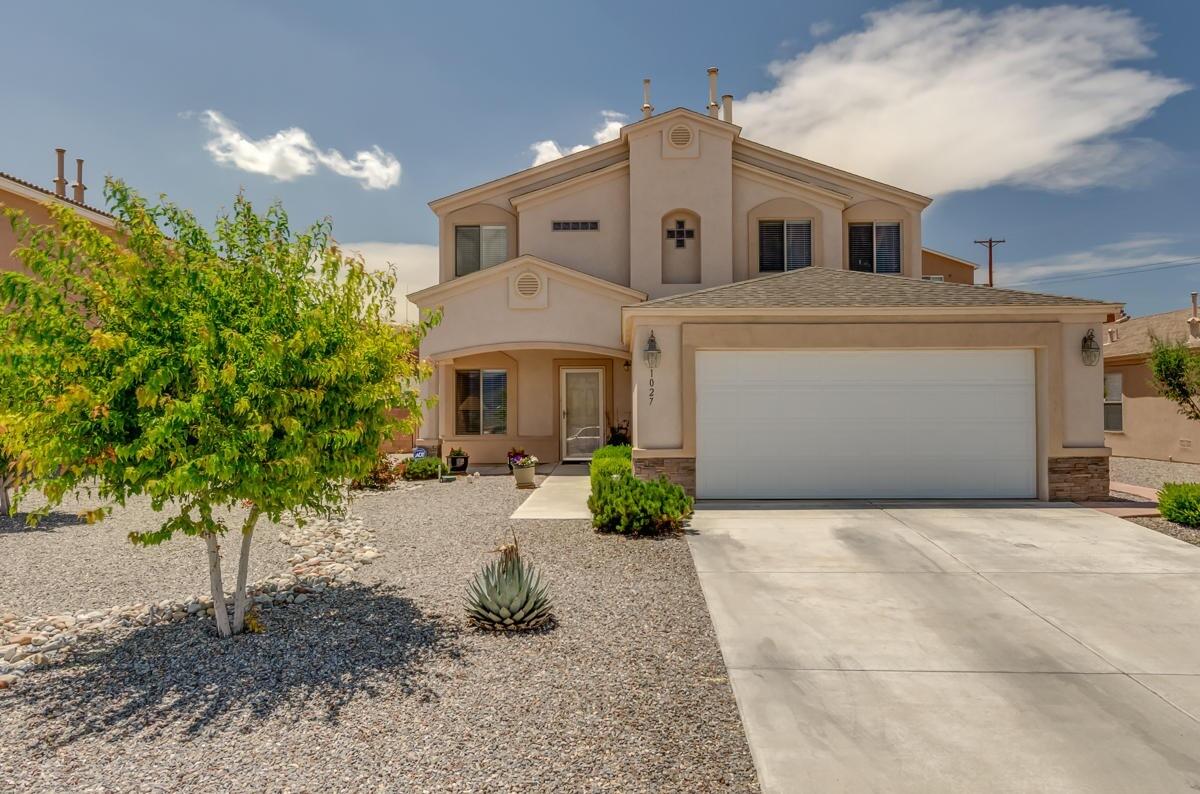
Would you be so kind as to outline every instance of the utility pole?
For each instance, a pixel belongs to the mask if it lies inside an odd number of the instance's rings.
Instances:
[[[986,246],[988,250],[988,287],[994,286],[993,267],[993,250],[996,245],[1005,243],[1005,240],[989,238],[985,240],[975,240],[974,243]]]

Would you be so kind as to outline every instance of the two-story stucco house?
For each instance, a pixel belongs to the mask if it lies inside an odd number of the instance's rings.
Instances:
[[[922,279],[922,213],[931,199],[748,140],[733,121],[732,96],[717,100],[712,69],[707,114],[680,108],[656,115],[646,96],[641,120],[623,127],[617,140],[431,202],[440,223],[440,283],[408,297],[425,311],[440,307],[444,318],[422,343],[422,355],[437,365],[427,392],[440,398],[420,432],[424,443],[463,447],[475,462],[499,462],[514,445],[548,460],[587,458],[617,422],[631,423],[636,471],[647,476],[662,471],[702,498],[940,497],[1105,498],[1109,477],[1102,414],[1102,369],[1080,353],[1089,330],[1097,339],[1117,306],[1085,300]]]

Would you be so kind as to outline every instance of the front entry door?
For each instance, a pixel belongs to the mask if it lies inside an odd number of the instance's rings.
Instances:
[[[560,373],[561,427],[561,458],[566,459],[590,459],[595,451],[603,445],[605,437],[603,396],[604,392],[604,368],[562,368]]]

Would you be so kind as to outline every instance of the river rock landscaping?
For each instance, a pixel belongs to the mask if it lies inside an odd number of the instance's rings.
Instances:
[[[200,541],[185,537],[149,550],[130,547],[123,535],[155,518],[135,504],[88,528],[68,513],[54,513],[39,530],[0,525],[0,644],[22,670],[0,694],[0,785],[6,790],[150,790],[673,791],[757,791],[752,760],[684,538],[637,539],[593,533],[586,521],[508,520],[526,494],[504,476],[402,485],[354,499],[346,520],[259,527],[251,572],[263,632],[218,640],[201,593],[206,575]],[[555,620],[533,633],[488,633],[469,627],[462,611],[465,584],[516,529],[524,555],[541,569],[553,595]],[[69,579],[78,572],[88,591]]]

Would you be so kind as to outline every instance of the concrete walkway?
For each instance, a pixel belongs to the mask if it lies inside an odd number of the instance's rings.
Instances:
[[[559,464],[529,497],[510,515],[514,519],[591,519],[591,514],[587,507],[587,501],[590,489],[589,470],[587,464]]]
[[[1109,515],[1078,507],[1040,503],[864,503],[699,504],[688,539],[765,792],[1087,792],[1190,791],[1200,784],[1200,549]]]

